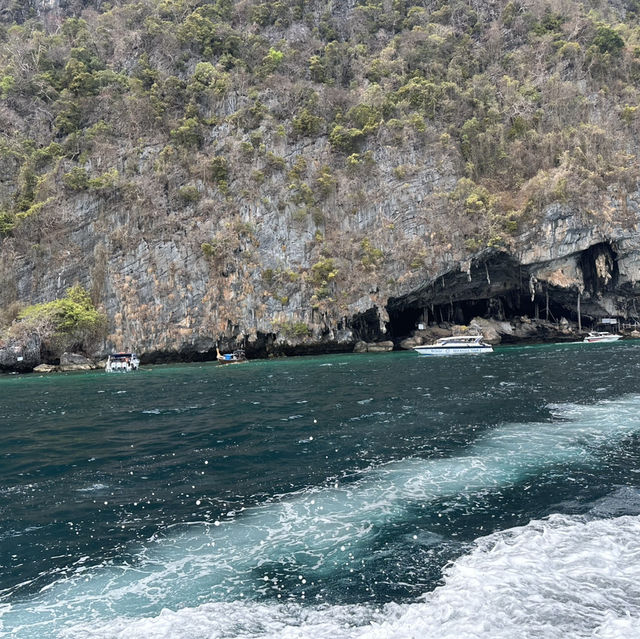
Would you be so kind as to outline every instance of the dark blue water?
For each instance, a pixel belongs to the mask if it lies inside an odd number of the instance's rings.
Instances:
[[[405,353],[299,358],[222,367],[215,364],[153,367],[126,376],[98,373],[0,377],[0,628],[11,636],[166,637],[479,636],[486,637],[639,636],[640,530],[640,342],[498,349],[491,355],[431,358]]]

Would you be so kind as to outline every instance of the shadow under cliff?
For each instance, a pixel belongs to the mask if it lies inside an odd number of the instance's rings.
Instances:
[[[611,315],[626,319],[635,319],[635,301],[638,293],[631,288],[626,291],[619,286],[618,255],[613,245],[603,242],[591,246],[586,250],[564,257],[560,260],[528,265],[519,263],[513,256],[505,252],[488,252],[467,263],[466,268],[447,271],[406,295],[390,298],[386,308],[389,318],[387,334],[394,339],[401,339],[414,331],[419,324],[444,323],[467,325],[476,317],[504,321],[512,320],[522,316],[556,323],[563,319],[587,327],[595,325],[604,317]]]

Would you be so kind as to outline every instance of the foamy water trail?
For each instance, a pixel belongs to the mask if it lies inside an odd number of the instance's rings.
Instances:
[[[301,580],[329,574],[357,560],[361,551],[381,527],[403,520],[410,508],[449,496],[466,495],[511,485],[535,476],[551,465],[594,460],[601,446],[611,446],[624,437],[640,430],[640,398],[636,396],[589,406],[556,406],[559,421],[503,425],[482,437],[461,456],[438,459],[405,459],[366,472],[358,482],[305,491],[246,511],[233,520],[146,544],[138,553],[135,565],[106,565],[85,570],[49,586],[29,600],[14,603],[0,612],[3,629],[20,638],[56,636],[66,628],[87,621],[94,625],[121,618],[157,617],[164,608],[176,610],[210,602],[229,602],[255,592],[258,579],[270,580],[269,565],[286,565],[299,572]],[[204,633],[184,636],[211,636]],[[156,636],[142,632],[139,636]]]
[[[444,585],[425,595],[419,603],[401,605],[389,604],[381,610],[365,606],[305,606],[298,604],[262,604],[240,601],[208,604],[176,611],[164,610],[155,617],[135,620],[119,618],[100,628],[80,624],[61,634],[67,639],[221,639],[225,638],[248,639],[511,639],[636,639],[640,634],[640,517],[625,516],[614,519],[590,521],[583,518],[554,515],[547,519],[479,539],[471,553],[458,559],[446,570]]]

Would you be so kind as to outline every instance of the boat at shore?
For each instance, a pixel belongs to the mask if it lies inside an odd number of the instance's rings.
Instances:
[[[226,364],[243,363],[248,361],[244,350],[240,349],[235,350],[231,353],[222,354],[217,347],[217,356],[216,358],[219,364]]]
[[[113,372],[130,372],[138,369],[140,361],[137,355],[132,352],[119,352],[117,353],[113,353],[108,356],[106,365],[105,366],[105,371],[110,373]]]
[[[430,345],[417,346],[412,349],[421,355],[444,355],[467,354],[476,354],[493,352],[493,346],[483,341],[483,336],[452,336],[438,339],[434,344]]]
[[[608,342],[612,342],[617,341],[622,338],[622,335],[605,332],[592,331],[584,338],[583,342],[587,343]]]

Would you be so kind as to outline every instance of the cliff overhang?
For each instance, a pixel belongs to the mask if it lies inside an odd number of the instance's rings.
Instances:
[[[636,285],[621,268],[618,248],[615,243],[603,241],[589,245],[585,249],[541,262],[528,263],[519,261],[513,254],[499,250],[488,250],[446,272],[442,273],[405,295],[390,298],[386,308],[389,318],[389,333],[397,338],[407,335],[419,324],[442,323],[469,324],[473,317],[489,317],[500,320],[508,320],[522,315],[558,322],[562,318],[588,326],[610,316],[625,319],[636,318]]]

